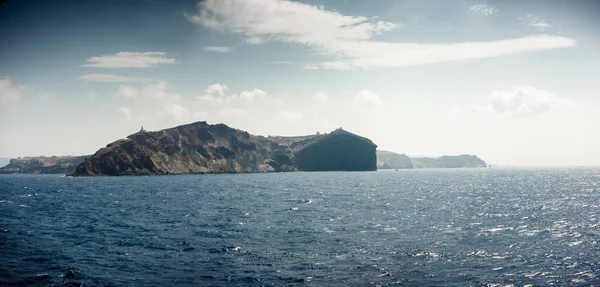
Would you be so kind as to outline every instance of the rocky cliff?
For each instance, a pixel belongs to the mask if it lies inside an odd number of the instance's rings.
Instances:
[[[376,170],[376,145],[367,139],[342,130],[337,130],[328,134],[297,137],[265,137],[252,135],[244,131],[234,129],[222,124],[211,125],[205,122],[194,123],[154,132],[138,132],[124,139],[114,142],[99,150],[92,156],[81,163],[71,175],[76,176],[121,175],[157,175],[174,174],[275,172],[325,170]]]
[[[475,155],[442,156],[437,158],[422,157],[414,158],[409,157],[403,154],[399,154],[387,151],[377,151],[378,169],[394,169],[427,168],[472,168],[487,167],[486,163]]]
[[[11,159],[8,165],[0,168],[0,174],[65,174],[73,172],[77,166],[83,162],[87,156],[54,156],[50,157],[22,157],[15,159]]]

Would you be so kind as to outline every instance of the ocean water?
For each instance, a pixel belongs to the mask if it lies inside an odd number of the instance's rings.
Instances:
[[[600,169],[501,169],[412,170],[368,172],[338,172],[79,178],[31,175],[0,175],[0,284],[14,286],[359,286],[599,286],[600,279]]]

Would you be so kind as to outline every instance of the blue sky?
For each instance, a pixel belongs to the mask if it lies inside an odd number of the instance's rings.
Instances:
[[[382,149],[415,155],[476,154],[491,163],[513,165],[600,165],[600,136],[594,133],[600,122],[600,99],[595,75],[600,71],[600,36],[597,30],[600,5],[597,1],[377,1],[139,1],[63,1],[9,0],[0,7],[0,157],[91,154],[103,146],[140,129],[157,130],[195,121],[221,122],[259,135],[291,135],[327,132],[340,127],[371,138]]]

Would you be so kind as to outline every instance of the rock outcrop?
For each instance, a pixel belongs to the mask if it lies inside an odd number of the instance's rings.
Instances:
[[[376,145],[366,138],[360,137],[351,133],[339,129],[327,135],[313,138],[305,142],[292,143],[292,147],[295,151],[296,164],[298,169],[308,171],[368,171],[377,169],[376,150]]]
[[[403,154],[399,154],[387,151],[377,151],[378,169],[400,169],[423,168],[476,168],[487,167],[486,163],[475,155],[442,156],[437,158],[422,157],[414,158],[409,157]]]
[[[76,167],[84,161],[88,156],[54,156],[50,157],[22,157],[10,160],[9,164],[1,168],[0,169],[0,174],[65,174],[74,172]]]
[[[81,163],[71,175],[75,176],[122,175],[152,175],[214,173],[286,172],[297,171],[335,171],[340,170],[357,171],[376,170],[376,145],[367,139],[339,129],[328,134],[296,137],[267,137],[252,135],[244,131],[231,128],[223,124],[211,125],[205,122],[194,123],[154,132],[141,131],[121,140],[109,144]]]

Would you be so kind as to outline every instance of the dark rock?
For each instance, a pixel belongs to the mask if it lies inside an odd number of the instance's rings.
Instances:
[[[296,162],[298,169],[308,171],[365,171],[377,169],[376,149],[376,145],[369,140],[343,130],[337,130],[329,134],[317,138],[304,146],[295,153]]]

